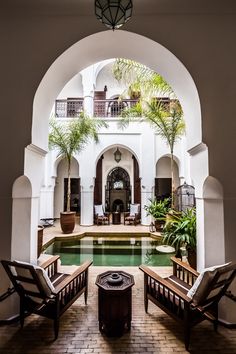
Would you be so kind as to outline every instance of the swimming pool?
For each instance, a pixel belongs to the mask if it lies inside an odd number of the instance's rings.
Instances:
[[[167,266],[171,265],[170,257],[174,254],[166,254],[160,253],[155,249],[161,242],[155,238],[145,236],[141,237],[129,236],[112,236],[101,235],[97,236],[85,236],[79,239],[69,240],[57,240],[55,241],[45,249],[44,254],[60,255],[62,264],[65,265],[78,265],[82,263],[86,260],[92,260],[94,266],[139,266],[140,264],[144,264],[152,266]]]

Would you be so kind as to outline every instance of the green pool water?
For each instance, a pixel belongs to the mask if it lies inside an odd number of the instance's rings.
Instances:
[[[65,265],[78,265],[82,263],[86,260],[92,260],[94,266],[138,266],[141,264],[145,264],[151,266],[167,266],[171,265],[170,257],[174,254],[166,254],[160,253],[155,249],[161,243],[154,238],[145,236],[145,237],[124,236],[116,237],[111,237],[105,236],[86,236],[80,239],[70,240],[56,241],[47,247],[43,253],[55,255],[60,255],[62,264]]]

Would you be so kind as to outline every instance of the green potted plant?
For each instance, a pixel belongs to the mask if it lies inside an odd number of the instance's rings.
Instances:
[[[144,206],[144,208],[147,212],[147,215],[151,215],[153,217],[155,225],[156,231],[162,231],[163,227],[165,223],[166,217],[167,212],[168,214],[170,203],[170,199],[168,198],[163,199],[165,200],[159,200],[159,201],[155,198],[153,199],[149,199],[149,204]]]
[[[68,177],[67,194],[66,211],[60,213],[60,220],[61,226],[63,233],[72,233],[74,229],[75,223],[75,212],[70,211],[71,199],[71,165],[72,159],[76,153],[79,153],[91,139],[98,143],[98,129],[103,126],[108,127],[104,121],[89,117],[83,111],[78,118],[74,118],[70,123],[63,122],[59,122],[55,119],[50,119],[49,146],[50,149],[56,148],[58,151],[58,155],[66,159],[67,163],[67,175]]]
[[[177,257],[181,257],[181,247],[186,247],[188,254],[188,261],[192,267],[196,268],[196,212],[195,208],[191,208],[181,212],[172,211],[168,213],[168,217],[167,217],[165,225],[163,229],[163,236],[162,243],[175,247]]]

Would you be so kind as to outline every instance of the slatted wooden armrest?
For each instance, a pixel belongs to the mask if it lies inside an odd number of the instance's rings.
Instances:
[[[52,292],[56,295],[58,294],[69,285],[71,285],[72,288],[73,286],[73,281],[77,280],[78,277],[86,271],[87,271],[89,267],[93,262],[91,261],[86,261],[75,271],[65,279],[57,286],[56,287],[54,292]]]
[[[58,272],[58,261],[60,258],[60,256],[58,255],[50,257],[47,261],[46,261],[41,264],[41,267],[44,268],[48,275],[50,279],[54,277]]]
[[[172,295],[176,295],[184,301],[189,304],[193,301],[188,297],[181,291],[173,285],[163,278],[158,275],[158,274],[154,272],[146,266],[144,265],[142,265],[138,268],[142,271],[143,271],[146,276],[151,278],[152,279],[156,282],[163,287],[163,295],[165,291],[166,288],[168,292],[170,291],[174,294]]]
[[[177,264],[179,265],[190,273],[196,276],[197,278],[199,274],[199,272],[198,272],[186,263],[181,261],[181,260],[175,257],[171,257],[171,259],[173,263],[173,264]]]
[[[58,259],[60,259],[60,256],[58,255],[56,255],[49,258],[49,259],[43,262],[40,266],[46,270],[50,265],[56,262],[57,262]]]
[[[183,262],[179,259],[175,257],[171,257],[171,259],[173,263],[173,276],[183,281],[189,285],[189,286],[193,286],[199,274],[197,271],[190,267],[187,263]]]

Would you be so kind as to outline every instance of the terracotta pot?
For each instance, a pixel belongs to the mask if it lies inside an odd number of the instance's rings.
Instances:
[[[75,225],[75,216],[76,212],[61,212],[60,215],[60,222],[61,228],[63,233],[68,234],[73,232]]]

